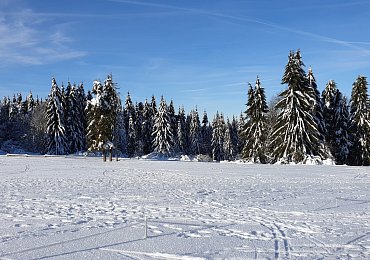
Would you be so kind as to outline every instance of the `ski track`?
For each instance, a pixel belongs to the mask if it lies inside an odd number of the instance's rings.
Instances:
[[[138,160],[121,160],[117,162],[103,162],[98,158],[79,159],[58,157],[42,158],[0,157],[0,259],[24,259],[69,258],[76,259],[94,256],[122,259],[194,259],[257,258],[293,259],[332,258],[370,258],[370,220],[369,216],[370,200],[370,171],[367,167],[249,165],[226,163],[165,162]],[[148,218],[148,238],[144,239],[144,217]]]

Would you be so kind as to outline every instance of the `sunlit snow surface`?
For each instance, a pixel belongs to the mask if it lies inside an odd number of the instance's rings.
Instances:
[[[0,164],[0,259],[185,259],[221,259],[288,258],[292,259],[343,258],[370,258],[370,172],[369,167],[256,165],[228,163],[208,163],[169,161],[127,160],[104,162],[99,158],[26,157],[11,157],[1,156]],[[145,240],[145,217],[147,217],[148,236]]]

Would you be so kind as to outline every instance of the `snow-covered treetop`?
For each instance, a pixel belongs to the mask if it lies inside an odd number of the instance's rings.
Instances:
[[[310,86],[313,82],[316,82],[315,78],[313,74],[312,69],[310,66],[308,70],[308,75],[307,75],[309,82]]]
[[[326,85],[326,86],[322,94],[323,102],[323,103],[326,108],[330,108],[334,105],[334,101],[337,91],[337,89],[336,84],[334,80],[330,80]]]

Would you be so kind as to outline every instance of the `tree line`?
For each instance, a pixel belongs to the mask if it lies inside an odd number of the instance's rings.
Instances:
[[[281,82],[287,87],[268,104],[266,100],[265,91],[258,76],[254,85],[249,84],[245,111],[238,117],[226,118],[218,111],[211,122],[205,110],[201,116],[196,108],[186,113],[184,107],[179,107],[177,114],[172,99],[168,104],[162,95],[158,105],[154,96],[149,100],[134,103],[128,93],[123,105],[117,87],[110,74],[103,82],[95,80],[91,89],[86,94],[83,84],[69,84],[59,86],[53,77],[50,93],[45,101],[33,98],[31,91],[24,101],[21,94],[14,95],[12,99],[5,97],[0,104],[0,142],[2,150],[10,152],[16,150],[59,155],[88,152],[99,153],[109,144],[114,146],[115,150],[123,156],[134,157],[153,153],[164,156],[183,155],[198,156],[199,159],[219,161],[226,160],[231,161],[241,159],[248,162],[259,163],[319,163],[330,158],[338,164],[359,165],[370,165],[370,138],[369,107],[370,103],[367,93],[367,78],[359,75],[353,84],[349,103],[337,87],[335,81],[331,80],[326,84],[324,91],[320,94],[311,67],[306,74],[300,51],[290,51]]]

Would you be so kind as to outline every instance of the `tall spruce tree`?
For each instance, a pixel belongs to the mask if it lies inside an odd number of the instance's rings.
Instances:
[[[147,100],[145,100],[143,112],[142,131],[143,155],[144,154],[148,154],[152,152],[152,140],[153,122],[153,117],[151,111],[150,105]]]
[[[234,150],[235,148],[232,141],[232,126],[228,117],[227,120],[225,127],[224,139],[223,143],[224,159],[230,161],[235,160],[235,153],[236,151]]]
[[[127,132],[127,154],[130,158],[135,156],[137,147],[136,146],[136,136],[135,123],[133,120],[133,115],[131,114],[129,118],[129,122]]]
[[[135,109],[136,120],[135,121],[136,141],[135,139],[136,147],[136,155],[138,156],[142,156],[143,154],[143,136],[142,132],[143,122],[144,104],[141,102],[140,102],[136,104]]]
[[[76,142],[77,151],[85,151],[86,149],[86,133],[87,121],[85,108],[86,106],[86,97],[83,83],[80,83],[78,87],[76,89],[76,107],[77,105],[76,112],[77,110],[76,115],[77,114],[79,118],[77,119],[76,128],[77,133],[76,134],[77,137]]]
[[[14,146],[19,146],[19,142],[20,138],[23,134],[24,127],[22,123],[22,113],[21,109],[22,101],[22,96],[21,94],[17,94],[17,96],[13,94],[13,98],[10,104],[9,111],[8,130],[7,128],[8,134],[8,140],[14,143],[16,145]]]
[[[104,145],[108,142],[114,142],[114,136],[118,110],[119,112],[119,105],[120,103],[118,94],[115,85],[112,80],[112,76],[108,75],[103,86],[100,81],[94,81],[92,93],[96,95],[92,100],[88,101],[87,110],[88,108],[88,119],[89,121],[87,129],[88,145],[90,151],[101,151]]]
[[[245,140],[243,132],[245,124],[245,119],[243,113],[244,112],[241,112],[239,117],[238,124],[238,131],[237,129],[238,137],[238,146],[237,153],[240,154],[241,154],[243,149],[245,145]]]
[[[178,152],[178,142],[177,129],[178,125],[177,124],[177,120],[178,116],[176,114],[173,101],[172,98],[168,107],[168,111],[170,119],[171,125],[172,138],[173,148],[173,152]]]
[[[178,152],[183,153],[181,154],[186,154],[188,149],[188,143],[187,141],[188,139],[186,127],[186,119],[184,107],[180,107],[182,108],[179,108],[178,116],[177,129],[177,146]]]
[[[212,141],[211,139],[212,152],[213,160],[217,161],[221,161],[225,159],[224,143],[225,133],[225,123],[222,113],[221,115],[217,112],[215,117],[212,123]]]
[[[127,141],[126,137],[127,137],[125,125],[123,108],[122,106],[121,99],[118,99],[117,113],[114,137],[114,142],[116,149],[117,155],[120,154],[127,154]]]
[[[185,124],[185,130],[186,134],[185,135],[187,139],[186,140],[186,144],[187,144],[185,148],[185,154],[191,154],[191,138],[190,134],[191,128],[191,123],[192,119],[191,112],[186,115]]]
[[[236,159],[239,154],[239,141],[240,143],[239,136],[239,123],[234,115],[233,118],[231,122],[231,130],[230,135],[231,133],[231,139],[233,147],[233,151],[234,151],[233,157]]]
[[[74,82],[73,87],[69,81],[65,90],[64,95],[65,113],[66,131],[69,153],[75,153],[86,149],[86,139],[85,135],[86,123],[86,117],[85,113],[84,108],[86,104],[85,99],[83,85],[77,86]]]
[[[117,88],[115,83],[113,82],[112,75],[108,75],[104,83],[104,106],[106,114],[105,121],[103,125],[104,127],[103,131],[106,135],[106,141],[111,141],[116,145],[115,135],[115,131],[117,126],[117,117],[120,110],[121,112],[121,102]]]
[[[151,123],[152,127],[151,138],[152,151],[154,151],[153,144],[154,138],[153,134],[154,128],[155,120],[157,113],[158,112],[156,99],[154,95],[152,95],[150,106]]]
[[[326,84],[326,87],[322,93],[323,113],[323,117],[325,125],[326,130],[325,141],[326,139],[326,144],[330,151],[332,155],[334,155],[336,148],[336,134],[335,136],[336,127],[334,122],[334,118],[337,108],[336,106],[340,104],[337,103],[337,97],[338,89],[337,89],[335,81],[331,80]]]
[[[312,90],[312,94],[315,100],[314,105],[312,108],[312,114],[315,121],[317,125],[318,131],[318,135],[320,142],[321,148],[323,151],[327,148],[324,145],[325,141],[326,131],[327,131],[325,123],[323,116],[323,105],[320,93],[317,87],[316,80],[313,74],[312,68],[310,67],[308,71],[307,77],[309,86]]]
[[[212,130],[208,120],[208,116],[206,111],[204,111],[202,120],[201,125],[201,138],[202,142],[200,145],[200,150],[201,154],[207,155],[210,156],[212,155],[211,143],[212,137]]]
[[[136,116],[135,107],[133,104],[130,93],[128,91],[127,96],[125,102],[124,109],[123,109],[125,121],[125,128],[128,130],[129,128],[129,118],[132,117],[134,123],[135,121],[136,123]],[[127,132],[128,135],[128,131]]]
[[[333,119],[333,130],[334,128],[333,135],[335,136],[335,140],[332,153],[334,157],[337,164],[346,164],[349,153],[350,141],[348,132],[349,120],[349,114],[347,102],[345,97],[341,93],[337,88],[334,104],[334,108],[335,107]]]
[[[36,103],[33,97],[33,95],[31,91],[30,90],[29,94],[26,99],[27,107],[27,113],[32,113],[35,107],[36,107]]]
[[[47,126],[46,130],[47,136],[47,154],[62,155],[67,154],[67,143],[65,127],[65,120],[63,104],[62,99],[62,93],[57,84],[55,79],[53,77],[52,84],[50,94],[49,93],[46,109],[46,116]]]
[[[200,122],[199,115],[197,109],[196,109],[192,111],[191,110],[190,117],[191,117],[190,128],[189,136],[190,140],[190,155],[195,155],[200,153],[199,146],[200,143],[202,143],[201,139]]]
[[[152,95],[150,107],[151,107],[151,113],[153,117],[153,121],[154,121],[154,117],[155,117],[158,111],[157,110],[156,99],[154,95]]]
[[[369,109],[368,105],[367,84],[368,86],[366,77],[362,76],[358,76],[356,80],[353,85],[351,96],[350,105],[350,114],[349,127],[350,139],[352,144],[350,148],[350,154],[347,162],[351,165],[364,165],[368,166],[370,162],[370,132]]]
[[[250,85],[248,93],[248,98],[246,114],[246,123],[244,127],[245,145],[242,154],[243,159],[248,161],[260,163],[267,163],[266,151],[265,146],[266,148],[267,131],[266,114],[268,111],[268,109],[264,90],[261,85],[258,76],[257,78],[254,90]]]
[[[78,109],[77,93],[76,86],[71,86],[70,82],[68,82],[67,89],[68,91],[65,92],[65,103],[66,107],[65,111],[66,129],[66,134],[67,136],[69,153],[75,153],[79,151],[80,151],[78,146],[79,140],[79,125],[80,117]]]
[[[18,106],[17,99],[15,95],[13,95],[13,98],[11,102],[10,100],[9,115],[9,119],[13,121],[16,119],[19,112]]]
[[[282,84],[287,84],[289,87],[280,94],[281,99],[275,107],[281,111],[278,117],[278,121],[274,126],[273,132],[271,137],[272,145],[274,149],[272,154],[275,160],[279,160],[286,163],[293,162],[297,163],[302,162],[314,155],[319,155],[322,159],[326,156],[322,150],[321,152],[318,128],[317,124],[312,113],[312,108],[315,104],[316,100],[314,91],[308,82],[307,77],[303,68],[304,67],[299,50],[295,53],[291,51],[289,57],[282,80]]]
[[[91,100],[88,100],[86,108],[87,114],[87,119],[88,123],[86,133],[87,131],[87,144],[88,150],[93,152],[96,151],[101,151],[104,143],[103,137],[100,129],[102,128],[104,114],[103,97],[104,96],[103,87],[100,81],[97,80],[93,82],[92,92],[95,96],[95,98],[91,96]]]
[[[159,107],[157,113],[155,117],[155,122],[153,132],[153,136],[154,138],[153,143],[154,151],[162,155],[167,156],[171,155],[173,151],[173,141],[171,129],[171,124],[166,102],[162,95]]]

